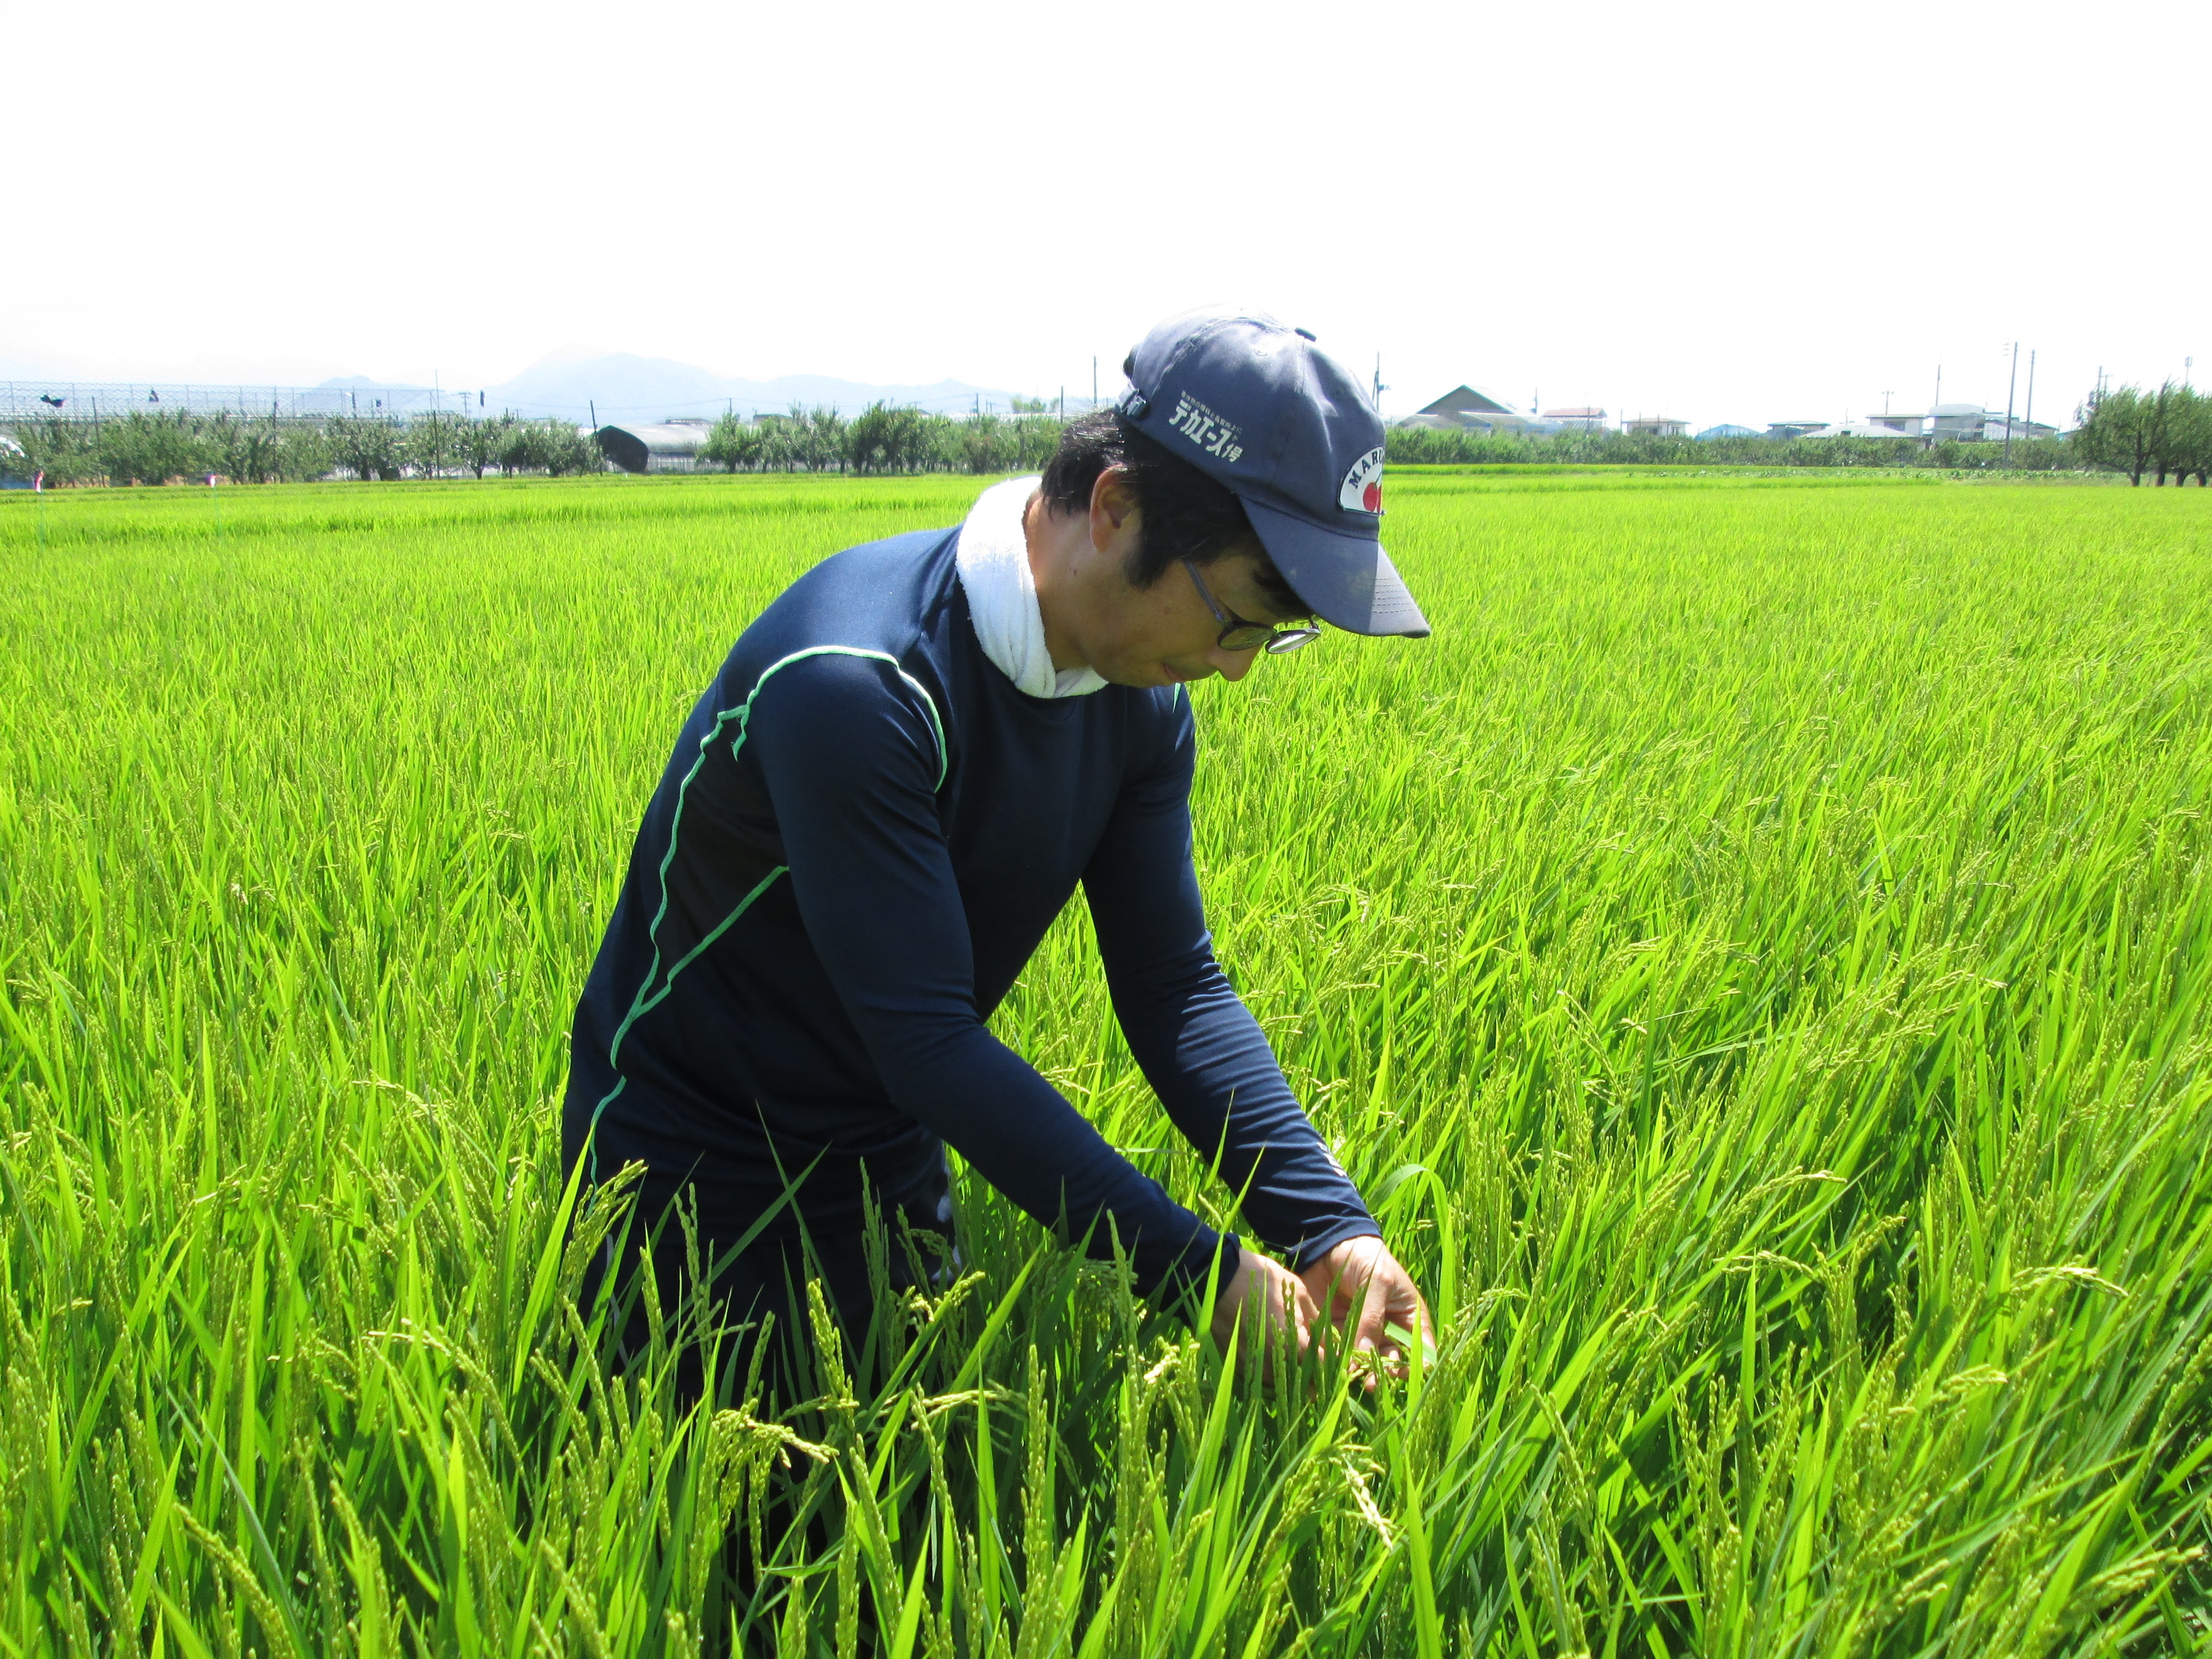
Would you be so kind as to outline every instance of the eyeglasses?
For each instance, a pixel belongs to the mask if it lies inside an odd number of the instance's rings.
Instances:
[[[1273,655],[1294,651],[1320,637],[1322,629],[1315,625],[1283,629],[1249,621],[1225,610],[1212,597],[1193,561],[1182,562],[1200,594],[1216,620],[1223,624],[1217,645],[1226,650],[1237,653],[1261,647]]]

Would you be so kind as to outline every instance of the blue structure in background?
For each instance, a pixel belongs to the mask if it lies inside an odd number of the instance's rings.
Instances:
[[[1725,423],[1706,428],[1695,434],[1698,441],[1705,441],[1730,438],[1747,438],[1762,435],[1755,430],[1741,425]]]

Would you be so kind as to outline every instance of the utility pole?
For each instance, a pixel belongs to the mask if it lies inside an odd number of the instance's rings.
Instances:
[[[2034,386],[2037,351],[2032,349],[2023,423],[2033,426],[2033,403]]]
[[[1382,392],[1389,388],[1381,379],[1381,356],[1378,351],[1376,359],[1376,365],[1374,373],[1372,401],[1378,415],[1380,411],[1380,398]]]
[[[2008,380],[2006,425],[2002,464],[2008,466],[2013,430],[2014,394],[2017,381],[2017,342],[2014,342],[2010,350],[2010,371]]]

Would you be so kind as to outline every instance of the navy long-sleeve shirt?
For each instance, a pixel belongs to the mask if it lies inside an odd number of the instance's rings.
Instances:
[[[985,1023],[1080,881],[1086,891],[1118,1020],[1146,1077],[1179,1129],[1243,1198],[1247,1224],[1303,1266],[1340,1241],[1377,1231],[1359,1196],[1292,1097],[1264,1037],[1215,963],[1191,860],[1192,708],[1179,686],[1040,700],[1020,692],[981,652],[957,574],[954,530],[906,535],[835,555],[791,586],[742,635],[687,721],[638,832],[625,883],[575,1015],[563,1142],[595,1179],[641,1159],[648,1204],[690,1182],[713,1235],[748,1225],[811,1165],[796,1201],[811,1231],[859,1225],[863,1166],[879,1202],[895,1202],[937,1176],[945,1143],[1027,1212],[1110,1254],[1109,1217],[1147,1296],[1171,1295],[1201,1285],[1218,1251],[1224,1281],[1237,1249],[1139,1172]],[[796,1224],[787,1209],[767,1231],[787,1237]]]

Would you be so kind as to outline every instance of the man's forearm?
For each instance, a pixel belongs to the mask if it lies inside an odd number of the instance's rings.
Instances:
[[[1239,1241],[1211,1228],[1133,1165],[1033,1067],[978,1024],[908,1018],[863,1026],[895,1103],[951,1145],[970,1165],[1024,1211],[1048,1227],[1064,1222],[1098,1259],[1109,1258],[1116,1238],[1135,1272],[1139,1292],[1162,1304],[1202,1287],[1218,1255],[1226,1259],[1223,1274],[1234,1268]]]
[[[1241,1207],[1258,1236],[1304,1265],[1345,1239],[1380,1231],[1358,1193],[1293,1097],[1263,1033],[1209,952],[1195,952],[1171,973],[1152,973],[1136,983],[1114,983],[1116,1012],[1133,1051],[1174,1122],[1203,1156],[1217,1160],[1222,1180],[1240,1194]]]

